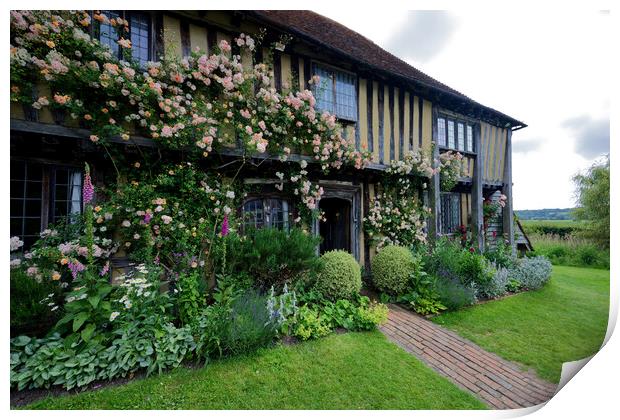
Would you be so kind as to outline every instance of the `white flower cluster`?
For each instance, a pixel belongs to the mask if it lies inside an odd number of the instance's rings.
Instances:
[[[131,299],[137,297],[149,297],[152,292],[150,289],[152,285],[145,277],[150,273],[144,264],[140,264],[136,268],[129,276],[120,276],[119,278],[122,282],[119,286],[127,290],[118,302],[124,305],[125,309],[130,309],[133,305]]]

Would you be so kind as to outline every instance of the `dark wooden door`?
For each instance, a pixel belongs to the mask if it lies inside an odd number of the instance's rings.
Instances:
[[[350,234],[351,206],[349,201],[338,198],[325,198],[320,200],[320,208],[325,214],[325,221],[321,221],[319,227],[320,234],[322,241],[320,248],[321,254],[331,250],[344,250],[351,253]]]

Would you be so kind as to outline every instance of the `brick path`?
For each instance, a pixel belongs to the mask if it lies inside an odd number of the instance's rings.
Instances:
[[[380,329],[390,340],[417,357],[436,371],[450,380],[461,388],[474,394],[491,408],[498,409],[522,408],[537,405],[547,401],[554,395],[557,385],[539,379],[535,374],[522,371],[518,366],[482,349],[476,345],[454,333],[396,305],[390,305],[389,319]]]

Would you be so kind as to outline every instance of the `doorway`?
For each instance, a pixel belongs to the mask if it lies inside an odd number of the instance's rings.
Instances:
[[[350,201],[340,198],[333,197],[320,199],[319,207],[324,213],[325,221],[320,221],[319,226],[319,232],[322,239],[320,247],[320,253],[322,254],[328,251],[335,250],[344,250],[351,253],[351,205]]]

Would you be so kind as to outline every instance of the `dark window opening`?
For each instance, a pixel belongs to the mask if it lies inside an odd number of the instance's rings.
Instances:
[[[82,173],[79,169],[59,166],[47,165],[34,162],[11,160],[10,167],[10,236],[17,236],[24,241],[24,250],[29,249],[38,238],[41,231],[47,228],[48,224],[65,219],[73,221],[74,216],[82,212]]]
[[[243,229],[253,228],[257,229],[264,228],[274,228],[288,230],[290,226],[290,222],[291,212],[287,201],[277,198],[260,198],[256,199],[252,199],[246,202],[243,207]]]
[[[459,231],[460,226],[462,225],[461,216],[461,197],[460,193],[441,193],[441,222],[440,231],[444,234],[451,234]]]

